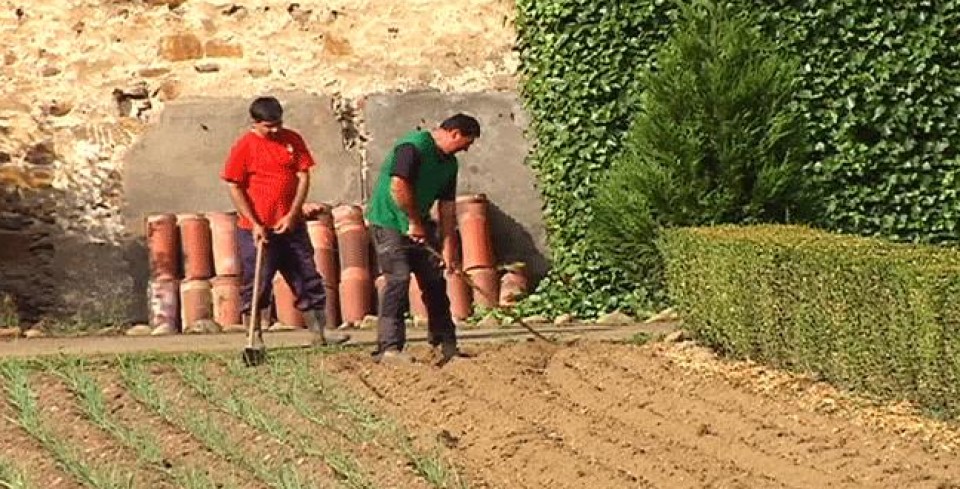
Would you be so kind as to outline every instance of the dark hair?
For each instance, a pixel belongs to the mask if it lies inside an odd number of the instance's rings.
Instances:
[[[278,122],[282,120],[283,114],[283,108],[279,101],[274,97],[259,97],[252,102],[249,109],[250,117],[256,122]]]
[[[474,117],[461,113],[459,113],[448,118],[441,123],[440,128],[447,130],[458,130],[463,136],[474,138],[478,138],[481,132],[479,123]]]

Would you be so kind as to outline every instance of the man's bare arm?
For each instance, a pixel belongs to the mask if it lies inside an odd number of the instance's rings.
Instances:
[[[422,240],[425,236],[424,225],[416,206],[415,196],[413,186],[410,182],[403,178],[395,176],[391,178],[391,194],[397,204],[407,215],[410,224],[410,228],[407,233],[412,238]]]
[[[301,171],[297,173],[298,185],[291,209],[273,227],[273,231],[280,235],[288,232],[296,227],[302,215],[302,208],[309,188],[310,178],[309,172],[305,171]]]
[[[229,191],[233,204],[240,215],[246,218],[256,225],[261,225],[254,214],[250,202],[249,198],[244,190],[234,183],[229,183]]]
[[[307,195],[309,191],[311,180],[310,172],[306,171],[297,172],[298,181],[298,185],[293,205],[290,212],[295,216],[299,217],[301,212],[302,207],[306,200]]]
[[[229,183],[229,191],[231,199],[238,213],[242,216],[247,218],[253,225],[254,238],[266,242],[267,237],[262,225],[254,214],[249,198],[244,189],[233,183]]]

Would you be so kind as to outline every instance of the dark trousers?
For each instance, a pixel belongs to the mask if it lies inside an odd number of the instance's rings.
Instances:
[[[323,280],[315,268],[314,251],[305,225],[302,224],[284,234],[270,234],[264,247],[258,308],[262,310],[269,306],[273,288],[273,278],[278,271],[291,288],[296,298],[296,306],[300,311],[323,310],[326,299]],[[254,273],[256,262],[256,248],[251,231],[239,228],[237,234],[240,257],[242,261],[243,281],[241,292],[243,314],[249,313],[252,304]]]
[[[401,350],[405,347],[406,335],[405,315],[409,310],[408,290],[411,272],[415,276],[422,292],[422,297],[428,313],[428,341],[434,346],[445,343],[456,343],[456,333],[450,310],[450,305],[446,290],[446,283],[441,262],[421,245],[414,244],[406,235],[394,230],[373,225],[371,229],[381,271],[386,277],[386,283],[379,305],[378,330],[378,353],[390,348]]]

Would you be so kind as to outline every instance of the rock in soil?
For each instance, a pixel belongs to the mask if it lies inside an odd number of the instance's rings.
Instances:
[[[682,330],[677,330],[666,335],[663,341],[667,343],[675,343],[685,341],[690,339],[686,332]]]
[[[556,325],[565,325],[573,323],[573,314],[565,313],[555,318],[553,322]]]
[[[143,324],[139,324],[141,325],[136,325],[128,329],[125,333],[128,336],[147,336],[152,333],[152,329],[149,325]]]
[[[477,323],[477,326],[481,328],[496,328],[500,326],[500,322],[496,318],[494,315],[491,314],[486,316]]]
[[[0,338],[13,338],[20,337],[23,333],[20,327],[9,327],[7,328],[0,328]]]
[[[633,318],[619,311],[614,311],[614,312],[601,316],[597,321],[598,324],[609,325],[613,325],[628,324],[634,322]]]
[[[566,346],[570,347],[571,346],[575,346],[581,342],[584,337],[577,335],[562,339],[562,343]]]
[[[529,316],[522,319],[521,321],[526,324],[543,324],[550,323],[550,321],[547,317],[540,315],[532,315],[534,316]]]
[[[673,307],[669,307],[645,320],[644,322],[647,323],[675,321],[679,319],[679,315],[675,311]]]
[[[155,327],[151,333],[151,336],[166,336],[171,335],[179,333],[176,328],[169,324],[162,324]]]

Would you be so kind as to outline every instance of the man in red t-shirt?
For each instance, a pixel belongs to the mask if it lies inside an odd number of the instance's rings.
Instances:
[[[231,198],[238,212],[238,244],[243,267],[242,308],[245,323],[250,320],[257,242],[265,244],[258,305],[265,308],[272,294],[273,276],[279,271],[295,295],[297,308],[303,312],[305,321],[314,335],[313,345],[346,342],[350,336],[323,332],[327,322],[324,309],[326,299],[323,282],[315,267],[313,250],[301,212],[310,184],[310,169],[316,164],[303,138],[295,131],[282,127],[283,108],[275,97],[261,97],[253,101],[249,110],[253,122],[251,130],[235,142],[220,177],[229,184]],[[262,342],[261,332],[257,331],[257,339]]]

